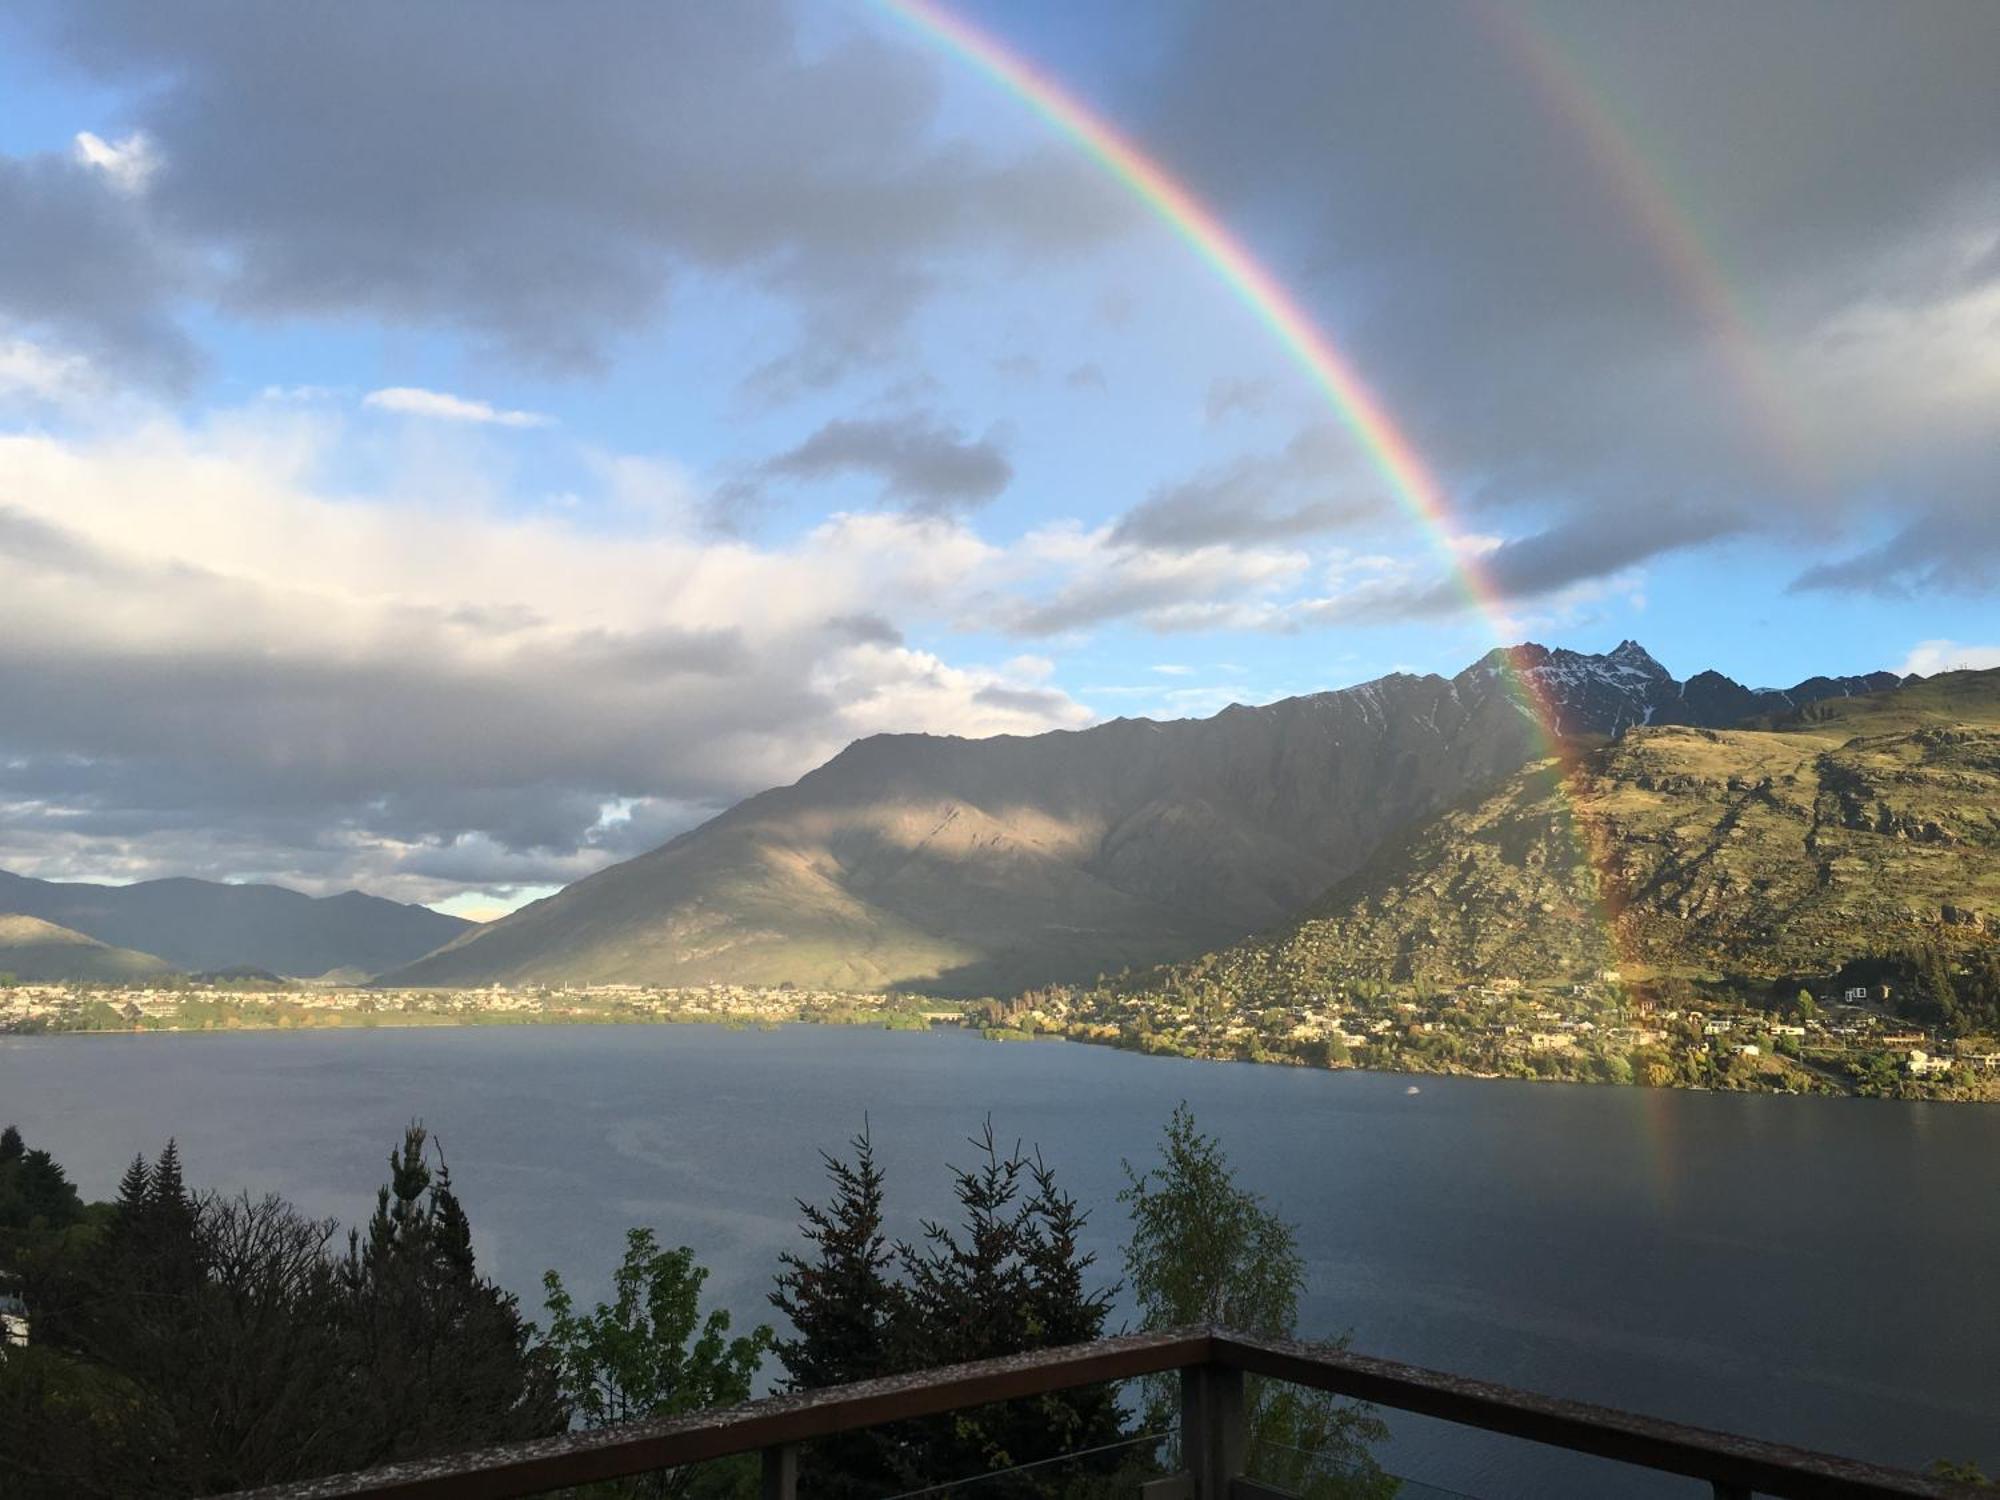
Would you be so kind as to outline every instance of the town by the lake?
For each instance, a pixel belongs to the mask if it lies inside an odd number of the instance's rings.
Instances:
[[[717,983],[690,987],[560,984],[447,989],[355,987],[257,977],[219,977],[125,986],[0,982],[0,1032],[196,1032],[398,1026],[644,1023],[707,1023],[746,1027],[806,1024],[971,1028],[996,1041],[1071,1040],[1164,1055],[1313,1067],[1769,1092],[1960,1100],[2000,1100],[2000,1038],[1949,1035],[1898,1016],[1882,988],[1804,989],[1775,1008],[1720,990],[1674,1005],[1634,997],[1613,982],[1537,986],[1505,978],[1433,992],[1366,986],[1287,1004],[1215,1003],[1213,997],[1051,989],[1003,1001]]]

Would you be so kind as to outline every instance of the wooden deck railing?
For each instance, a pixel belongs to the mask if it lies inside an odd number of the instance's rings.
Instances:
[[[1970,1486],[1828,1455],[1537,1394],[1311,1344],[1250,1338],[1217,1328],[1133,1335],[798,1394],[775,1396],[737,1406],[407,1463],[244,1493],[243,1500],[335,1500],[339,1497],[395,1497],[399,1500],[467,1500],[530,1495],[748,1453],[762,1453],[764,1500],[795,1500],[798,1445],[836,1434],[1060,1390],[1179,1371],[1182,1387],[1181,1472],[1140,1486],[1144,1500],[1258,1500],[1283,1493],[1245,1478],[1244,1376],[1261,1376],[1709,1484],[1721,1500],[1760,1495],[1808,1500],[1886,1500],[1886,1496],[1953,1500],[1982,1494]]]

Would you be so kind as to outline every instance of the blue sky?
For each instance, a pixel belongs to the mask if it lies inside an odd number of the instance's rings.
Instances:
[[[643,7],[605,2],[582,31],[530,6],[353,7],[340,20],[238,5],[29,9],[0,29],[0,211],[18,230],[0,260],[0,671],[19,710],[0,732],[0,866],[61,879],[196,873],[496,909],[635,851],[873,731],[1034,732],[1121,714],[1193,714],[1407,671],[1457,672],[1495,642],[1492,621],[1439,603],[1440,558],[1282,348],[1199,258],[1018,100],[870,6]],[[1864,9],[1691,7],[1537,6],[1516,16],[1630,107],[1634,155],[1658,181],[1607,181],[1470,5],[1423,7],[986,7],[982,19],[1103,111],[1218,209],[1351,356],[1442,477],[1507,594],[1505,635],[1596,651],[1633,636],[1681,676],[1711,666],[1756,686],[1839,672],[1999,661],[2000,125],[1990,87],[2000,40],[1990,7],[1939,7],[1936,33],[1904,37]],[[1671,181],[1812,447],[1810,482],[1775,470],[1713,327],[1629,208]],[[1847,110],[1857,78],[1887,104]]]

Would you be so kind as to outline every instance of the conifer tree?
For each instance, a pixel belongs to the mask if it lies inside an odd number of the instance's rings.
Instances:
[[[382,1187],[365,1243],[353,1232],[341,1274],[354,1362],[361,1382],[360,1445],[369,1464],[559,1431],[565,1420],[549,1355],[532,1347],[533,1328],[520,1315],[517,1299],[477,1273],[467,1219],[442,1168],[434,1177],[426,1158],[427,1131],[413,1123],[390,1160],[390,1181]]]
[[[84,1216],[81,1200],[60,1165],[43,1149],[25,1150],[11,1160],[0,1159],[0,1229],[61,1230],[78,1222]]]
[[[114,1225],[135,1230],[143,1214],[151,1184],[151,1171],[142,1154],[136,1154],[121,1177],[117,1192]]]
[[[833,1194],[825,1206],[799,1201],[808,1254],[785,1252],[770,1303],[789,1320],[795,1335],[774,1345],[791,1390],[806,1390],[876,1378],[902,1369],[895,1346],[903,1295],[889,1274],[895,1257],[883,1229],[884,1182],[866,1126],[851,1142],[852,1162],[821,1152]],[[802,1456],[802,1483],[808,1492],[837,1500],[888,1493],[903,1470],[897,1455],[898,1435],[879,1429],[837,1436],[810,1445]]]
[[[1028,1231],[1023,1246],[1028,1285],[1024,1314],[1031,1347],[1059,1347],[1102,1338],[1116,1286],[1087,1290],[1084,1276],[1097,1261],[1094,1253],[1081,1250],[1080,1240],[1089,1215],[1057,1185],[1053,1171],[1037,1154],[1028,1170],[1034,1192],[1027,1206]],[[1114,1388],[1100,1386],[1039,1398],[1036,1413],[1062,1451],[1079,1452],[1112,1444],[1124,1431],[1126,1417]],[[1107,1472],[1118,1460],[1111,1458],[1085,1468],[1090,1472]]]
[[[1084,1273],[1092,1259],[1077,1246],[1084,1217],[1043,1162],[1026,1159],[1018,1147],[1002,1156],[990,1121],[972,1143],[981,1158],[976,1167],[954,1170],[954,1194],[962,1211],[959,1228],[926,1221],[923,1248],[906,1244],[897,1247],[909,1288],[900,1340],[912,1368],[1005,1356],[1095,1338],[1101,1333],[1111,1293],[1084,1291]],[[998,1404],[915,1425],[914,1470],[929,1482],[991,1474],[1103,1447],[1120,1436],[1124,1418],[1111,1391],[1085,1390]],[[1119,1455],[1094,1453],[1078,1462],[986,1481],[985,1492],[1007,1496],[1068,1495],[1088,1476],[1116,1467]],[[1034,1184],[1034,1196],[1022,1202],[1024,1180]]]
[[[18,1128],[10,1123],[0,1133],[0,1166],[4,1166],[19,1160],[24,1153],[25,1148],[23,1138]]]

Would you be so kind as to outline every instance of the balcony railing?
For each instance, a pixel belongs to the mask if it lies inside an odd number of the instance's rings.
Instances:
[[[1566,1400],[1305,1343],[1257,1339],[1215,1328],[1140,1334],[750,1402],[740,1406],[583,1432],[246,1492],[242,1500],[313,1500],[373,1496],[412,1500],[464,1500],[533,1495],[751,1453],[762,1454],[763,1500],[795,1500],[798,1445],[843,1433],[1068,1389],[1178,1372],[1182,1391],[1178,1473],[1134,1485],[1139,1500],[1272,1500],[1284,1493],[1246,1477],[1245,1375],[1263,1377],[1709,1484],[1721,1500],[1760,1495],[1807,1500],[1881,1500],[1885,1497],[1969,1498],[1983,1493],[1970,1486],[1829,1455]]]

